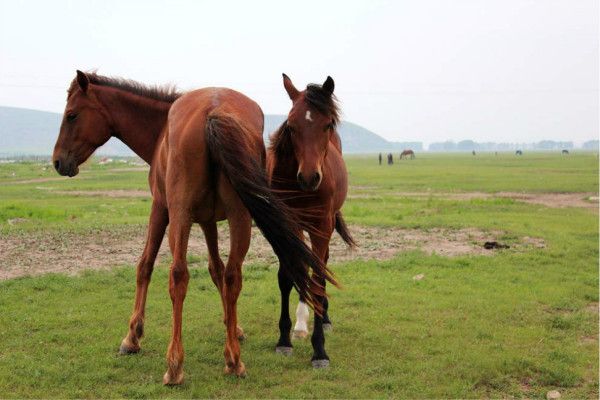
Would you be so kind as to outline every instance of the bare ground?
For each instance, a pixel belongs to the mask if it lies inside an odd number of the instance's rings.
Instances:
[[[490,193],[480,192],[449,193],[437,192],[397,192],[393,194],[399,197],[442,197],[447,199],[458,200],[486,199],[497,198],[510,198],[515,200],[533,204],[538,204],[553,208],[575,207],[593,209],[597,210],[599,203],[598,193],[588,192],[564,193],[529,193],[507,192]],[[358,194],[351,194],[348,198],[365,198],[378,197],[378,195],[356,193]]]
[[[52,272],[61,272],[75,274],[87,269],[106,269],[114,266],[127,265],[135,265],[143,249],[145,237],[145,227],[134,226],[92,231],[85,234],[36,232],[24,234],[0,236],[0,280]],[[426,230],[377,227],[352,226],[351,231],[360,247],[350,250],[335,233],[330,248],[330,262],[334,263],[360,259],[389,259],[404,251],[419,249],[429,254],[434,253],[445,256],[474,255],[491,255],[494,250],[485,250],[482,246],[485,241],[499,240],[503,232],[485,232],[473,228],[460,230],[436,229]],[[277,261],[272,250],[257,228],[253,228],[251,245],[246,261],[251,263],[260,262],[276,267]],[[195,226],[191,236],[189,248],[192,263],[202,267],[206,266],[206,248],[201,230]],[[511,243],[511,251],[546,247],[542,239],[523,237],[516,243]],[[222,256],[226,259],[229,240],[227,226],[220,226],[219,230]],[[165,240],[160,250],[158,262],[164,261],[169,256],[168,247]]]

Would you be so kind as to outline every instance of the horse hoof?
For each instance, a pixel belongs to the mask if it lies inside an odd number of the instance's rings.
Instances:
[[[275,350],[276,353],[281,354],[285,356],[291,356],[293,353],[293,347],[283,346],[277,346]]]
[[[322,326],[324,331],[332,331],[333,329],[333,325],[330,323],[323,323]]]
[[[236,366],[232,366],[226,365],[224,369],[224,373],[227,375],[232,375],[236,376],[240,378],[245,378],[246,376],[246,371],[244,363],[240,361],[238,365]]]
[[[119,350],[119,354],[122,355],[137,354],[140,350],[139,344],[138,346],[134,346],[130,344],[124,339],[120,346]]]
[[[304,339],[308,337],[308,332],[306,331],[300,331],[294,330],[293,334],[293,338],[298,339]]]
[[[169,370],[164,374],[163,379],[163,384],[167,386],[173,386],[182,384],[184,380],[184,375],[183,370],[179,371],[174,377],[170,372],[170,370]]]
[[[318,369],[327,368],[329,367],[330,361],[327,359],[318,359],[316,360],[312,360],[312,365],[314,369]]]

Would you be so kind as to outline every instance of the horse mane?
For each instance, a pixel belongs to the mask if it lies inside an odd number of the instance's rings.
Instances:
[[[96,85],[115,88],[137,95],[159,101],[163,102],[172,103],[176,100],[183,94],[173,85],[147,85],[133,80],[116,77],[109,77],[100,75],[95,72],[86,72],[86,75],[91,83]],[[68,92],[69,97],[78,86],[76,77],[71,83]]]
[[[313,107],[322,114],[331,116],[333,125],[336,126],[339,121],[339,108],[337,99],[335,95],[324,90],[320,84],[309,84],[306,89],[304,98],[307,104]]]
[[[273,152],[278,158],[280,157],[287,156],[291,154],[293,150],[291,141],[291,137],[287,125],[287,119],[281,125],[270,137],[269,151]]]

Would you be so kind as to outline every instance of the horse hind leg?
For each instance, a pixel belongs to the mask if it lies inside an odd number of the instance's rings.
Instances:
[[[182,317],[183,305],[187,290],[189,279],[186,256],[191,224],[191,218],[187,215],[176,215],[175,218],[171,217],[171,226],[169,232],[169,243],[173,257],[173,261],[171,265],[169,283],[169,292],[172,302],[173,311],[172,332],[171,340],[167,352],[167,362],[168,368],[163,378],[164,385],[177,385],[183,383],[184,375],[183,371],[184,351],[182,341]]]
[[[251,219],[249,213],[243,206],[240,201],[235,207],[230,208],[227,218],[229,223],[230,231],[230,253],[225,270],[224,279],[224,288],[226,331],[227,336],[224,353],[225,359],[225,367],[224,372],[229,375],[235,375],[239,377],[245,377],[246,373],[244,364],[241,360],[241,353],[238,336],[237,326],[237,301],[242,288],[242,264],[248,250],[250,242],[251,230]]]
[[[307,304],[300,297],[296,310],[296,322],[294,328],[293,335],[295,339],[304,339],[308,337],[308,322],[310,314],[309,308]]]
[[[225,267],[219,254],[218,245],[218,232],[216,222],[212,221],[212,222],[200,224],[204,233],[209,255],[209,262],[208,269],[212,280],[220,294],[224,314],[223,321],[226,325],[226,307],[224,295],[224,277],[223,275]],[[243,329],[239,325],[236,327],[238,339],[242,341],[246,339]]]
[[[330,319],[328,310],[329,306],[329,302],[326,296],[323,300],[323,330],[326,331],[332,331],[333,329],[333,325]]]
[[[122,342],[119,349],[119,354],[130,354],[139,352],[140,348],[140,341],[144,333],[145,306],[146,302],[148,288],[153,270],[154,263],[164,236],[165,231],[168,223],[168,213],[166,209],[154,201],[152,208],[148,229],[147,238],[145,248],[141,258],[137,266],[136,291],[134,309],[129,322],[129,332]]]

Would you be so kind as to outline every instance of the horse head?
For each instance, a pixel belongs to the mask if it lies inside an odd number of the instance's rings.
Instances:
[[[111,136],[111,130],[107,114],[97,98],[86,74],[78,70],[76,78],[72,82],[68,91],[67,101],[58,137],[53,152],[53,159],[54,167],[60,175],[72,177],[78,174],[80,165],[90,157],[96,149],[105,143]]]
[[[298,163],[297,180],[303,191],[317,191],[323,178],[322,168],[327,152],[329,143],[339,119],[335,96],[333,95],[334,87],[334,81],[329,75],[322,85],[309,84],[304,91],[298,91],[288,76],[283,73],[283,85],[293,103],[286,122],[286,128],[289,133],[295,157]]]

